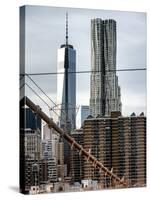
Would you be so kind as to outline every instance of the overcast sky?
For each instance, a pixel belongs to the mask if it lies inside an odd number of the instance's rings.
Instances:
[[[77,70],[91,70],[90,35],[90,21],[92,18],[113,19],[117,21],[117,69],[130,68],[146,68],[146,14],[137,12],[113,11],[84,9],[66,8],[59,8],[43,6],[26,6],[26,73],[49,72],[56,72],[57,66],[57,50],[65,41],[65,15],[68,11],[69,19],[69,43],[73,45],[77,55],[76,66]],[[123,108],[122,106],[123,115],[127,116],[134,112],[139,115],[142,111],[146,112],[146,71],[137,71],[135,72],[121,72],[117,73],[119,80],[119,84],[121,88],[121,97]],[[90,74],[77,74],[77,105],[88,105],[90,96]],[[52,75],[48,76],[37,76],[32,77],[47,94],[56,102],[56,75]],[[44,110],[47,109],[35,95],[28,88],[26,92],[29,97],[41,106]],[[77,123],[79,126],[80,116],[80,112],[78,112],[77,119]],[[28,81],[29,84],[41,95],[39,91],[34,87],[32,83]],[[47,99],[43,96],[45,100]]]

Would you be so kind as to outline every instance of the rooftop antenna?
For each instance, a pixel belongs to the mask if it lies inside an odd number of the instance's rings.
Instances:
[[[68,45],[68,12],[66,12],[66,45]]]

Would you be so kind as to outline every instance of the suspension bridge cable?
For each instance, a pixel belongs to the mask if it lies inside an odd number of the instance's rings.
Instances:
[[[38,84],[31,78],[29,74],[27,74],[27,77],[35,84],[33,85],[37,85],[36,86],[48,99],[56,106],[58,105],[50,98]]]
[[[36,86],[57,107],[58,106],[30,76],[30,75],[27,75],[27,76]],[[61,109],[62,110],[62,112],[64,115],[65,116],[66,113],[63,111],[63,109]],[[51,110],[54,111],[52,107]],[[62,119],[65,122],[64,119]],[[64,117],[63,117],[64,118]]]
[[[51,108],[45,100],[41,97],[39,96],[41,95],[37,94],[37,92],[26,83],[23,85],[27,85],[29,89],[30,88],[31,89],[33,93],[37,96],[47,105],[50,110]]]
[[[108,70],[105,70],[105,72],[124,72],[131,71],[129,72],[134,71],[146,71],[146,68],[126,68],[122,69]],[[28,73],[22,74],[22,73],[20,74],[21,76],[24,75],[36,76],[47,75],[51,75],[64,74],[64,72],[41,72],[37,73]],[[89,73],[94,73],[103,72],[100,70],[89,70],[85,71],[86,70],[82,71],[71,71],[67,73],[72,74],[76,73],[74,74],[78,74],[82,73],[80,74]]]
[[[57,114],[58,113],[51,109],[51,108],[44,99],[37,94],[37,92],[34,92],[36,91],[32,88],[26,83],[25,82],[24,87],[26,84],[28,88],[32,90],[32,92],[42,100],[45,104],[46,106],[47,104],[47,107],[51,110],[59,117],[59,115]],[[63,121],[65,120],[63,119],[62,119]]]

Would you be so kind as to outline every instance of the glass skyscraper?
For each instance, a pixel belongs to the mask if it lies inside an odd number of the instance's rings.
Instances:
[[[59,113],[59,124],[62,129],[64,129],[69,135],[76,127],[76,72],[76,52],[73,47],[72,45],[68,44],[68,16],[66,13],[66,43],[62,45],[61,46],[59,50],[58,48],[58,56],[57,73],[58,71],[57,80],[57,104],[58,102],[60,112]],[[66,140],[63,140],[64,144],[64,163],[66,166],[66,171],[65,176],[71,176],[70,171],[70,147]]]
[[[61,105],[59,106],[60,110],[60,120],[59,118],[60,127],[64,128],[65,126],[66,118],[65,120],[66,114],[66,107],[65,109],[66,103],[67,103],[68,113],[68,120],[71,126],[71,129],[75,129],[76,125],[76,74],[74,73],[69,73],[71,72],[75,72],[76,70],[76,51],[74,50],[72,45],[64,44],[65,45],[61,45],[60,49],[58,49],[58,58],[57,73],[58,71],[57,80],[57,103]],[[68,103],[66,101],[65,96],[65,88],[66,90],[65,81],[65,72],[66,64],[68,68],[68,98]],[[67,56],[65,55],[68,54]]]
[[[116,74],[116,53],[117,49],[116,28],[116,21],[111,19],[107,20],[103,20],[99,18],[96,18],[91,20],[91,68],[92,72],[91,74],[90,109],[90,114],[94,116],[95,118],[97,115],[104,116],[109,116],[112,110],[113,111],[121,111],[121,99],[120,88],[118,85],[118,78]]]

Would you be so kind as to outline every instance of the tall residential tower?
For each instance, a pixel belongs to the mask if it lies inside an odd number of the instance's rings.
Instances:
[[[116,21],[115,21],[111,19],[107,20],[103,20],[99,18],[95,19],[92,19],[91,22],[91,71],[92,69],[91,78],[91,82],[90,105],[90,114],[94,116],[95,118],[97,115],[104,116],[109,116],[112,110],[113,111],[121,111],[120,87],[118,85],[118,78],[116,74],[116,52],[117,48],[116,31]]]

